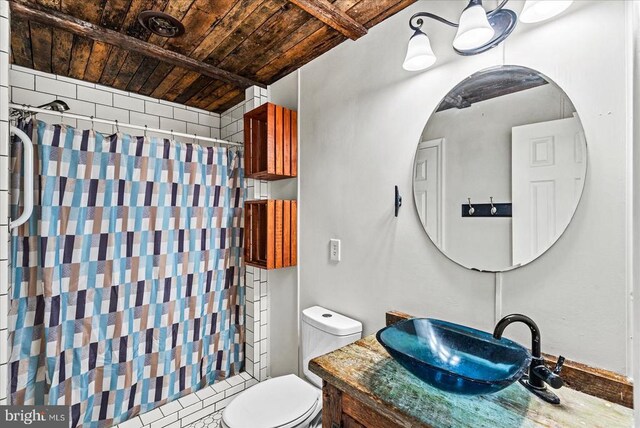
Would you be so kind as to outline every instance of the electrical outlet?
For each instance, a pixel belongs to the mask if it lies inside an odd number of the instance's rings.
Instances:
[[[330,239],[330,260],[332,261],[339,262],[341,257],[341,252],[340,248],[341,242],[339,239]]]

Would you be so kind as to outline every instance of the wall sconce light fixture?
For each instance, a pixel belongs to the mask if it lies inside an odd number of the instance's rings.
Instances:
[[[434,14],[427,12],[418,12],[409,19],[409,26],[414,32],[409,41],[407,52],[403,66],[404,70],[413,71],[423,70],[436,63],[436,57],[432,49],[429,38],[421,29],[424,22],[422,18],[430,18],[455,28],[457,32],[453,41],[453,48],[456,53],[466,56],[478,54],[495,47],[509,36],[515,27],[518,19],[516,13],[509,9],[503,8],[509,0],[503,0],[494,10],[486,11],[482,5],[482,0],[470,0],[467,6],[462,12],[458,24]],[[527,0],[519,18],[523,23],[535,23],[549,19],[561,13],[571,5],[574,0]]]

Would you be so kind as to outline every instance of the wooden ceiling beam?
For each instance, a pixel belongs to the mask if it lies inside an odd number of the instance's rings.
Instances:
[[[76,35],[112,45],[127,51],[134,52],[176,66],[197,72],[206,76],[226,82],[242,88],[255,85],[265,88],[264,84],[260,83],[186,56],[116,31],[110,30],[52,9],[45,8],[36,4],[21,0],[10,1],[12,14],[21,18],[39,23],[70,32]]]
[[[367,29],[361,24],[352,18],[343,11],[336,7],[332,4],[325,0],[289,0],[289,1],[329,26],[338,31],[350,39],[355,40],[367,34]]]

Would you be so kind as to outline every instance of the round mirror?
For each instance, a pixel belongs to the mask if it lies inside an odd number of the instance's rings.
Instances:
[[[570,223],[582,194],[587,165],[587,150],[582,125],[571,101],[561,88],[548,78],[535,70],[518,66],[500,66],[478,72],[463,81],[451,90],[439,104],[427,122],[418,144],[414,163],[413,188],[416,207],[425,230],[432,241],[447,257],[465,267],[485,271],[505,271],[530,263],[552,246]]]

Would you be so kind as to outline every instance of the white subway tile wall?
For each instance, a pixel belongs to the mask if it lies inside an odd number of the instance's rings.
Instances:
[[[91,83],[36,71],[11,64],[9,74],[10,99],[12,103],[38,106],[59,98],[70,106],[70,112],[107,120],[116,120],[122,124],[128,123],[140,126],[185,132],[203,137],[220,138],[220,115],[202,110],[190,108],[180,104],[163,102],[159,100]],[[92,127],[89,121],[64,118],[62,122],[68,125],[79,128]],[[112,125],[96,123],[92,126],[97,131],[110,134],[116,131]],[[51,123],[61,123],[60,116],[45,114],[37,114],[40,120]],[[143,131],[120,126],[120,131],[140,136]],[[148,136],[168,138],[168,134],[156,134],[148,132]]]
[[[9,4],[7,0],[0,0],[0,208],[0,270],[0,405],[7,405],[8,385],[8,368],[7,329],[8,299],[10,279],[10,273],[8,256],[9,252],[9,175],[8,167],[9,151],[9,112],[8,108],[9,98],[9,43],[10,39],[9,28]]]
[[[0,69],[0,75],[9,75],[8,83],[1,94],[0,105],[6,105],[10,100],[16,104],[39,105],[58,99],[65,101],[74,113],[139,125],[189,133],[243,143],[243,113],[267,101],[267,89],[247,88],[247,100],[221,115],[81,81],[40,72],[8,64],[8,52],[0,51],[0,57],[7,56],[6,69]],[[247,332],[245,372],[129,420],[118,426],[122,428],[154,428],[173,427],[182,428],[220,412],[235,395],[247,388],[267,378],[269,371],[268,338],[268,271],[248,267],[246,277],[247,302],[246,319]],[[0,321],[0,343],[6,343],[7,329],[6,309],[8,302],[9,269],[7,256],[9,252],[8,215],[9,198],[8,191],[8,170],[9,141],[8,136],[8,108],[0,108],[0,229],[7,231],[0,234]],[[0,347],[0,405],[7,402],[7,347]],[[269,195],[268,182],[246,180],[248,198],[266,199]],[[79,128],[87,128],[93,126],[89,121],[64,119],[64,123]],[[38,114],[38,119],[51,123],[60,123],[60,117],[55,115]],[[114,126],[94,123],[94,130],[113,134]],[[8,36],[8,20],[0,24],[0,40]],[[7,0],[0,0],[0,13],[8,13]],[[130,132],[125,126],[121,126],[119,131]],[[136,130],[130,130],[132,134],[141,134]],[[148,136],[157,136],[149,131]],[[221,129],[222,122],[227,124]],[[166,138],[165,134],[156,135]],[[4,14],[0,19],[7,19]]]
[[[269,376],[269,349],[268,318],[269,314],[268,295],[268,271],[247,266],[246,271],[246,323],[247,329],[246,352],[246,372],[262,382]],[[229,109],[221,115],[221,138],[232,142],[244,142],[243,117],[245,113],[267,102],[268,98],[268,90],[254,86],[246,90],[245,101]],[[261,180],[246,179],[247,199],[269,199],[270,189],[269,182]]]

